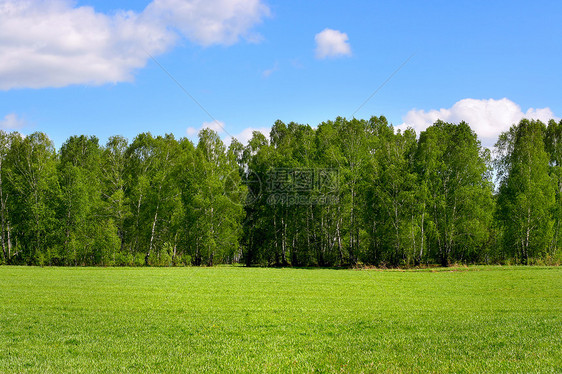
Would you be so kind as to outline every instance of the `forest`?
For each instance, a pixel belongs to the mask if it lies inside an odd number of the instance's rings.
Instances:
[[[102,146],[96,136],[72,136],[57,150],[46,134],[39,132],[24,136],[16,132],[0,131],[0,193],[1,245],[0,264],[71,266],[178,266],[240,263],[249,266],[344,267],[355,266],[401,267],[460,264],[559,264],[562,258],[562,121],[543,122],[524,119],[499,136],[494,153],[482,146],[475,132],[464,121],[456,124],[439,121],[418,135],[411,128],[400,133],[382,116],[366,120],[338,118],[313,126],[276,121],[268,138],[256,131],[246,146],[234,139],[227,147],[214,130],[201,129],[197,144],[186,138],[176,139],[173,135],[157,136],[142,132],[131,141],[115,135]]]

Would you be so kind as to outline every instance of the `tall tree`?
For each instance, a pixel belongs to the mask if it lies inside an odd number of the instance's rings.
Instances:
[[[552,119],[548,124],[545,141],[550,163],[549,172],[550,175],[554,184],[555,194],[555,205],[553,209],[553,235],[551,243],[549,247],[550,255],[555,256],[557,252],[562,246],[562,188],[562,120],[558,123]]]
[[[274,246],[273,242],[275,237],[272,233],[271,227],[272,207],[267,205],[268,193],[267,189],[268,177],[268,172],[271,166],[269,161],[273,148],[269,146],[268,140],[262,133],[255,131],[251,139],[245,148],[242,161],[243,168],[242,173],[243,178],[246,182],[247,190],[247,199],[244,204],[245,215],[245,219],[243,223],[243,232],[242,243],[244,251],[243,254],[243,261],[248,266],[255,264],[270,264],[275,256],[272,250]]]
[[[10,196],[14,198],[9,200],[8,208],[12,215],[15,251],[11,256],[18,256],[16,261],[32,264],[42,264],[48,261],[49,253],[55,246],[57,236],[56,203],[58,199],[59,190],[56,171],[56,153],[52,143],[45,133],[36,132],[25,137],[17,135],[12,137],[10,148],[5,160],[9,166],[8,176]]]
[[[424,223],[429,240],[437,250],[436,258],[443,266],[447,266],[451,260],[467,261],[467,250],[482,245],[487,239],[492,209],[492,187],[490,176],[489,152],[481,147],[476,135],[464,121],[457,125],[438,121],[421,134],[416,156],[417,172],[421,179],[422,189],[428,192],[427,197],[428,216]]]
[[[347,257],[346,261],[351,264],[356,263],[361,254],[361,234],[363,230],[361,223],[361,203],[359,199],[361,170],[366,167],[369,160],[367,142],[366,121],[356,119],[348,120],[341,118],[337,118],[335,123],[340,141],[340,145],[343,158],[343,162],[340,166],[341,185],[342,199],[340,200],[341,210],[338,215],[343,219],[342,224],[346,238],[348,259]]]
[[[234,257],[238,257],[240,249],[241,222],[243,215],[243,205],[232,199],[233,189],[240,185],[239,169],[235,154],[227,151],[217,133],[209,129],[202,129],[199,134],[199,141],[195,150],[196,170],[194,170],[188,183],[190,191],[184,195],[186,205],[185,209],[190,213],[190,234],[194,249],[193,255],[196,264],[204,263],[210,266],[216,263],[231,262]]]
[[[16,133],[7,133],[0,129],[0,209],[1,231],[0,236],[2,251],[2,260],[0,263],[10,263],[12,255],[11,228],[11,224],[8,200],[10,196],[9,189],[9,183],[8,176],[9,166],[7,162],[7,156],[10,151],[13,137],[20,137],[20,134]]]
[[[549,175],[549,158],[545,148],[545,137],[546,127],[542,122],[524,119],[517,125],[512,126],[510,130],[501,134],[496,146],[498,153],[496,161],[499,181],[498,212],[498,218],[503,229],[503,239],[504,247],[509,255],[513,256],[525,265],[530,258],[543,255],[547,250],[552,238],[552,223],[551,214],[555,201],[555,194],[552,181]]]
[[[105,238],[111,231],[112,222],[107,222],[101,218],[101,191],[100,173],[101,150],[97,137],[82,136],[71,136],[61,147],[58,166],[59,180],[61,191],[60,219],[64,224],[64,237],[62,257],[66,258],[74,264],[107,264],[115,249]],[[106,225],[110,226],[109,231],[99,230],[103,227],[107,229]]]
[[[344,121],[341,117],[333,121],[327,121],[320,124],[316,132],[317,166],[333,173],[335,183],[330,194],[334,199],[331,204],[321,205],[316,217],[316,221],[319,225],[317,229],[320,234],[319,245],[318,264],[343,265],[350,262],[346,244],[345,236],[348,229],[346,225],[349,209],[350,200],[346,197],[348,193],[347,179],[350,175],[347,171],[348,160],[342,144],[342,132],[341,127]]]
[[[125,155],[129,141],[120,136],[113,136],[109,138],[101,156],[101,184],[104,216],[115,224],[120,242],[120,252],[124,252],[125,242],[125,222],[131,216],[130,203],[129,199],[125,192],[125,172],[126,162]]]
[[[395,134],[393,126],[388,124],[385,117],[373,117],[369,122],[369,146],[370,162],[363,179],[363,200],[366,205],[364,216],[366,227],[371,239],[369,260],[377,264],[382,260],[394,266],[411,263],[414,259],[414,252],[421,241],[419,225],[417,217],[415,194],[416,188],[416,177],[412,170],[411,156],[415,149],[416,143],[415,134],[412,130],[408,130],[403,134],[399,132]]]
[[[179,220],[175,218],[181,209],[180,202],[180,194],[176,176],[179,148],[178,143],[172,135],[154,137],[149,133],[144,133],[137,136],[126,151],[127,189],[130,197],[131,215],[129,220],[129,227],[132,233],[131,244],[132,251],[138,253],[144,253],[144,264],[170,264],[172,260],[172,252],[177,243],[177,225]]]

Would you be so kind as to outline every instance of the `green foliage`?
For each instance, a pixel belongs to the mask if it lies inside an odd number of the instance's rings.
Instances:
[[[420,239],[421,231],[419,216],[419,206],[420,202],[416,197],[417,178],[412,168],[412,157],[416,144],[415,134],[411,131],[395,134],[392,126],[387,123],[384,117],[379,118],[373,117],[368,125],[371,136],[368,152],[372,155],[366,168],[362,186],[364,204],[363,215],[370,239],[369,252],[364,261],[368,263],[397,265],[407,266],[419,261],[417,254],[422,243]]]
[[[9,261],[13,263],[27,263],[34,264],[44,261],[45,255],[41,252],[52,249],[55,244],[58,230],[56,215],[57,203],[60,192],[56,175],[56,156],[53,145],[46,135],[42,133],[34,133],[24,138],[17,133],[10,137],[10,149],[6,155],[7,177],[9,181],[7,188],[7,193],[10,197],[6,203],[10,218],[10,241],[13,240],[17,251],[11,254]]]
[[[269,138],[256,131],[246,147],[234,138],[227,148],[216,132],[204,128],[196,145],[186,138],[176,140],[173,135],[157,136],[142,132],[130,143],[121,136],[110,137],[103,147],[95,136],[71,136],[57,153],[46,135],[38,132],[27,136],[0,131],[0,264],[156,266],[208,265],[236,263],[271,266],[353,266],[357,264],[398,267],[459,263],[554,263],[561,257],[562,235],[562,123],[524,120],[499,137],[495,162],[468,125],[438,121],[417,136],[413,130],[398,131],[382,116],[367,120],[339,118],[313,126],[275,121]],[[498,180],[496,192],[492,183],[493,174]]]
[[[553,258],[560,257],[562,252],[558,249],[562,247],[562,235],[561,231],[562,219],[562,119],[558,124],[552,119],[548,124],[545,139],[546,148],[549,158],[549,173],[552,179],[555,196],[555,201],[553,209],[553,234],[551,244],[550,242],[547,258]]]
[[[113,262],[112,265],[117,266],[133,266],[134,262],[134,258],[132,254],[131,253],[123,252],[116,252],[114,256]]]
[[[200,139],[194,154],[196,166],[189,184],[192,190],[186,193],[187,207],[191,212],[189,232],[195,246],[194,260],[198,264],[205,264],[211,266],[217,263],[229,263],[239,253],[239,237],[241,229],[241,221],[243,217],[243,188],[240,184],[240,176],[234,147],[227,151],[217,133],[208,129],[203,129],[199,135]]]
[[[517,126],[513,126],[507,133],[502,134],[496,146],[499,150],[500,156],[497,161],[500,179],[500,183],[498,199],[498,216],[502,228],[504,250],[508,256],[516,258],[519,262],[527,264],[530,258],[543,257],[547,254],[552,238],[552,213],[555,209],[555,196],[553,180],[549,174],[549,157],[545,148],[545,138],[546,126],[539,121],[522,120]],[[552,155],[556,157],[554,149]]]
[[[478,260],[474,253],[487,242],[493,211],[492,188],[488,153],[482,149],[476,135],[465,122],[456,125],[438,121],[421,134],[416,155],[416,168],[422,185],[424,209],[427,209],[427,236],[429,246],[435,251],[440,263],[445,266],[452,261],[469,261]]]

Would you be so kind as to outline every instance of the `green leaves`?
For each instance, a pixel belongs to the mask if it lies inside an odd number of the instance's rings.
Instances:
[[[555,199],[553,180],[549,174],[549,156],[546,151],[545,144],[546,126],[539,121],[522,120],[518,125],[511,128],[508,133],[503,133],[496,146],[499,150],[498,164],[501,170],[498,203],[498,217],[502,228],[503,244],[507,255],[512,256],[522,263],[527,263],[529,259],[546,253],[552,238],[552,218],[551,213],[554,207]],[[554,131],[552,131],[549,140],[552,158],[556,158]]]
[[[13,261],[40,264],[41,252],[53,245],[57,231],[56,210],[56,204],[59,191],[56,175],[56,157],[52,143],[44,133],[34,133],[24,138],[16,133],[11,139],[9,152],[6,156],[6,163],[8,167],[8,194],[12,196],[7,202],[7,210],[10,215],[9,231],[11,235],[9,241],[13,240]]]
[[[191,193],[195,194],[190,199],[192,203],[188,206],[191,211],[191,225],[188,229],[190,236],[194,239],[196,250],[194,258],[196,262],[204,263],[211,266],[216,263],[231,262],[240,252],[239,242],[243,215],[244,188],[241,184],[237,153],[240,150],[236,143],[227,151],[217,133],[209,129],[204,129],[199,133],[200,139],[195,151],[195,161],[197,168],[193,170],[194,176]]]
[[[416,168],[423,188],[424,202],[427,210],[428,242],[430,248],[436,249],[439,262],[445,266],[452,261],[460,261],[475,260],[470,254],[472,249],[481,247],[486,242],[491,221],[493,208],[492,193],[492,185],[490,179],[489,165],[476,135],[465,122],[457,125],[438,121],[421,134],[416,155]]]
[[[202,129],[197,145],[184,138],[177,141],[173,135],[157,136],[142,132],[131,143],[119,136],[111,137],[103,147],[96,137],[74,136],[68,139],[57,154],[46,134],[37,133],[25,136],[0,132],[0,263],[17,263],[63,265],[172,265],[183,264],[210,265],[243,261],[246,265],[345,266],[360,264],[407,266],[435,263],[477,262],[544,259],[555,262],[562,244],[562,123],[550,122],[548,127],[537,121],[524,120],[499,137],[493,164],[490,150],[483,148],[467,122],[455,124],[438,121],[416,137],[414,130],[398,131],[382,116],[366,120],[338,118],[318,124],[317,129],[305,124],[274,122],[269,138],[256,131],[247,146],[233,139],[228,148],[214,130]],[[491,177],[496,176],[498,189],[495,196]]]

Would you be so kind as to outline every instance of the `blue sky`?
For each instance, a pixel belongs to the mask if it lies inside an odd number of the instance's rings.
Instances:
[[[97,135],[103,144],[110,135],[123,135],[132,140],[140,131],[194,138],[202,125],[222,130],[213,120],[221,122],[225,140],[231,134],[245,141],[253,128],[266,132],[276,119],[315,125],[338,116],[351,117],[364,101],[408,58],[412,58],[355,115],[358,119],[383,114],[400,129],[410,126],[420,132],[438,118],[453,122],[467,120],[487,145],[492,145],[496,136],[524,116],[544,120],[562,117],[562,27],[560,20],[562,1],[400,1],[186,0],[105,1],[89,0],[0,0],[0,127],[25,133],[45,131],[59,148],[69,136],[77,134]],[[162,69],[162,65],[206,110],[201,109]]]

